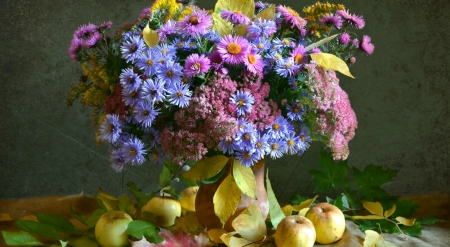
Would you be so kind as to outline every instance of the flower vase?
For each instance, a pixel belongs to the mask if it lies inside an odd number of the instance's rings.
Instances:
[[[232,158],[226,165],[223,175],[216,181],[214,183],[208,184],[201,183],[198,190],[195,203],[196,213],[201,224],[208,229],[224,229],[229,232],[234,231],[231,223],[242,211],[252,204],[256,204],[260,209],[264,221],[267,217],[269,212],[269,204],[266,190],[264,184],[264,160],[258,161],[252,168],[255,177],[256,185],[256,200],[242,193],[240,202],[237,206],[235,213],[231,216],[223,226],[218,217],[215,213],[213,199],[214,195],[222,181],[227,177],[230,172],[232,164]]]

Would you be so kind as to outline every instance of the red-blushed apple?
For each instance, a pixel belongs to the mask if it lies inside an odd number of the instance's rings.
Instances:
[[[278,225],[275,234],[275,243],[277,247],[311,247],[314,245],[316,234],[313,223],[305,217],[298,215],[290,215],[281,220]]]
[[[328,244],[336,242],[341,239],[345,230],[346,226],[345,217],[341,210],[335,206],[328,203],[323,202],[315,205],[310,208],[306,214],[305,217],[309,219],[313,224],[315,228],[316,234],[316,242],[322,244]]]
[[[97,222],[95,228],[95,236],[99,244],[104,247],[121,247],[129,245],[128,236],[126,232],[129,223],[133,220],[131,216],[124,212],[116,210],[108,212],[102,215]]]
[[[179,202],[175,199],[171,197],[166,197],[154,196],[148,203],[142,207],[141,211],[144,212],[146,211],[152,213],[155,217],[156,222],[157,226],[162,227],[169,227],[174,225],[176,217],[181,217],[181,206]]]
[[[191,211],[195,212],[195,202],[197,191],[198,193],[199,186],[190,186],[181,192],[179,195],[183,197],[179,199],[180,204],[184,212],[185,211]]]

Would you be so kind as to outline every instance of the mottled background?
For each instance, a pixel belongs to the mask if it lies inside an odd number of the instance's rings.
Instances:
[[[132,180],[146,191],[156,189],[160,168],[149,164],[129,169],[124,174],[114,172],[110,167],[106,146],[97,146],[94,141],[95,128],[91,124],[91,108],[82,108],[79,103],[67,109],[65,102],[71,84],[76,83],[81,70],[79,65],[68,58],[67,51],[73,32],[79,25],[90,23],[98,24],[111,19],[115,30],[121,23],[134,21],[142,8],[149,6],[150,1],[96,0],[1,0],[0,5],[1,62],[0,73],[0,198],[12,198],[74,194],[83,191],[87,194],[94,194],[98,186],[117,196],[126,190],[125,182]],[[364,16],[367,24],[363,31],[371,36],[376,48],[372,56],[360,56],[351,70],[356,80],[340,76],[342,86],[348,93],[359,120],[356,136],[350,143],[351,154],[348,160],[350,165],[361,168],[371,163],[400,170],[396,179],[385,187],[390,193],[403,195],[427,193],[449,192],[449,159],[450,139],[447,135],[450,129],[449,118],[449,80],[450,72],[448,16],[450,6],[446,0],[437,1],[423,0],[366,0],[354,1],[342,1],[351,12]],[[294,194],[310,195],[314,187],[310,182],[309,169],[316,169],[320,145],[315,145],[300,159],[296,157],[267,162],[274,190],[280,200],[286,201]],[[298,10],[314,1],[277,0],[276,3],[288,5]],[[199,4],[210,9],[213,5],[213,1],[204,1]]]

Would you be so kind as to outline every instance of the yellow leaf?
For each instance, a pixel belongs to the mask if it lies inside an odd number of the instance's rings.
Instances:
[[[268,196],[269,202],[269,213],[272,225],[276,229],[279,223],[285,216],[278,202],[272,189],[270,181],[268,175],[268,171],[267,169],[266,178],[266,183]]]
[[[196,163],[190,170],[181,175],[185,178],[193,180],[204,180],[212,177],[221,171],[222,169],[226,164],[229,158],[226,157],[222,155],[218,155],[210,157],[201,160]]]
[[[239,36],[245,36],[247,32],[247,28],[246,25],[235,25],[234,28],[234,32]]]
[[[267,235],[267,231],[265,223],[260,211],[259,207],[252,203],[248,208],[243,211],[240,215],[233,220],[232,225],[235,230],[244,238],[253,242],[262,239]]]
[[[396,217],[396,220],[402,224],[408,226],[413,226],[416,220],[417,219],[412,218],[414,219],[409,219],[399,216],[400,217]]]
[[[228,22],[221,18],[220,14],[216,13],[214,13],[210,16],[212,16],[213,24],[213,30],[217,32],[222,37],[232,33],[233,27],[232,29],[232,24],[229,22]]]
[[[275,20],[275,5],[271,4],[268,8],[266,8],[259,13],[257,15],[255,19],[257,20],[257,19],[261,18],[263,20]]]
[[[220,16],[220,12],[223,8],[224,9],[231,11],[238,11],[243,14],[250,18],[253,18],[254,14],[255,6],[254,0],[218,0],[215,6],[214,13],[218,13]]]
[[[362,201],[363,207],[369,211],[370,213],[383,217],[383,209],[382,205],[378,202],[374,202]]]
[[[384,216],[387,218],[391,216],[395,211],[396,210],[396,206],[397,205],[393,204],[392,208],[384,212]]]
[[[298,212],[302,209],[305,208],[309,208],[314,201],[318,198],[318,196],[317,194],[314,198],[308,199],[304,201],[297,205],[293,205],[293,210]]]
[[[230,239],[230,247],[240,247],[244,246],[249,247],[253,247],[260,246],[257,244],[250,244],[253,242],[243,238],[234,237],[233,235]]]
[[[384,240],[378,233],[372,230],[366,230],[365,232],[366,236],[364,240],[363,247],[396,247],[396,245]]]
[[[144,28],[142,33],[144,41],[148,46],[153,48],[154,47],[159,43],[160,39],[159,35],[158,34],[155,30],[150,29],[148,22],[145,28]]]
[[[360,216],[356,215],[358,216],[351,216],[351,218],[355,219],[370,220],[375,220],[384,219],[384,217],[383,216],[375,215],[370,215]]]
[[[282,206],[282,210],[285,216],[293,215],[292,214],[293,210],[293,206],[291,205],[287,205],[283,207]]]
[[[306,208],[301,209],[298,213],[298,215],[305,216],[308,211],[310,208],[308,207]]]
[[[234,232],[229,232],[231,233],[224,234],[220,236],[220,238],[223,242],[225,244],[228,246],[230,246],[230,242],[231,238],[232,237],[238,233]]]
[[[7,221],[13,221],[13,220],[9,214],[7,213],[0,213],[0,222]]]
[[[203,232],[203,227],[199,221],[197,216],[195,212],[188,211],[188,212],[181,217],[177,217],[175,220],[175,226],[178,230],[178,228],[182,228],[185,232],[195,235],[199,234],[199,233]]]
[[[37,217],[33,214],[34,215],[26,215],[20,219],[24,220],[27,220],[38,221]]]
[[[119,210],[119,199],[112,196],[107,193],[100,188],[97,191],[99,195],[96,197],[101,200],[107,209],[108,211]]]
[[[338,71],[345,75],[350,76],[348,77],[354,78],[354,77],[350,72],[348,67],[346,63],[338,57],[332,54],[328,53],[318,53],[314,54],[310,54],[312,60],[316,61],[319,65],[327,69],[332,69],[336,71]]]
[[[213,242],[218,243],[224,243],[222,239],[221,240],[221,236],[228,233],[226,230],[222,229],[212,229],[207,232],[208,236]]]
[[[254,174],[251,168],[250,167],[246,167],[240,164],[239,160],[234,159],[233,164],[233,176],[236,183],[243,193],[252,198],[256,200],[256,183]]]
[[[308,51],[312,50],[312,49],[320,46],[328,42],[333,39],[339,35],[341,34],[336,34],[331,36],[318,41],[319,42],[316,42],[307,46],[306,48],[305,46],[305,50]]]
[[[224,225],[231,215],[233,215],[236,210],[237,206],[241,200],[241,196],[242,192],[236,184],[231,174],[229,174],[222,182],[219,186],[213,197],[214,209],[215,212],[218,217],[223,225]]]

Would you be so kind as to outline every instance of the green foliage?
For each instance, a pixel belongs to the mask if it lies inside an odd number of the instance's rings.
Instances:
[[[45,244],[39,242],[39,241],[28,233],[24,232],[12,232],[2,231],[3,238],[8,245],[13,246],[41,246]]]
[[[331,156],[327,154],[326,150],[322,150],[319,160],[319,164],[320,170],[310,170],[309,172],[312,177],[312,180],[317,183],[317,188],[316,186],[315,192],[324,192],[328,191],[332,189],[338,189],[350,185],[350,182],[347,177],[349,170],[350,170],[347,164],[347,161],[343,161],[335,162]]]
[[[73,234],[80,233],[80,231],[66,218],[58,215],[48,214],[39,213],[35,213],[36,216],[39,222],[43,223],[49,226],[55,230],[56,232],[69,233]]]
[[[141,240],[143,236],[149,241],[153,243],[159,243],[163,241],[164,241],[164,239],[158,236],[159,230],[155,225],[149,222],[140,220],[135,220],[131,222],[130,222],[127,229],[127,233]]]
[[[399,170],[394,170],[389,168],[385,170],[380,166],[370,164],[361,171],[353,166],[353,170],[352,168],[354,181],[362,197],[362,199],[370,201],[371,200],[377,200],[391,197],[388,193],[380,187],[382,185],[386,183],[391,181],[397,174]]]

